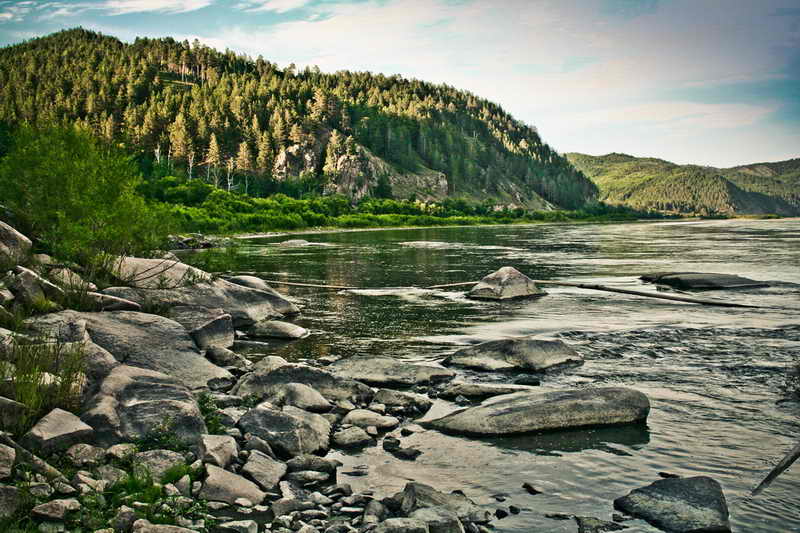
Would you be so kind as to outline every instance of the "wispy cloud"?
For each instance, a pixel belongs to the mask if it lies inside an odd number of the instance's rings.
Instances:
[[[0,23],[7,22],[16,22],[21,20],[32,10],[32,2],[22,2],[14,4],[13,3],[0,6]]]
[[[283,13],[303,7],[311,3],[314,0],[245,0],[238,5],[238,8],[253,12],[262,11],[273,11],[279,13]]]
[[[214,0],[106,0],[96,7],[107,10],[112,14],[117,15],[148,12],[177,13],[183,13],[198,10],[210,6]]]

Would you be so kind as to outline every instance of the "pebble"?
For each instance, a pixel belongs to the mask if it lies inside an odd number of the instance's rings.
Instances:
[[[541,494],[542,492],[534,487],[534,486],[527,482],[523,483],[522,488],[526,490],[529,494],[534,495]]]

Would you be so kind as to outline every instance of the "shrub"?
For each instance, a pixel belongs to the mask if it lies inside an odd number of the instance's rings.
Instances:
[[[87,264],[103,254],[130,255],[143,254],[159,246],[170,229],[166,210],[146,203],[135,191],[141,177],[129,157],[76,128],[51,126],[39,129],[23,125],[15,134],[10,150],[0,163],[0,195],[22,232],[36,238],[55,256]]]

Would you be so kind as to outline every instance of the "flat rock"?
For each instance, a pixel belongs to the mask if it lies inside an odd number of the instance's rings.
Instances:
[[[426,395],[389,389],[379,389],[375,394],[373,401],[384,405],[389,408],[399,408],[407,412],[412,412],[421,415],[425,413],[429,410],[433,403]]]
[[[59,521],[64,519],[68,512],[77,510],[82,507],[77,499],[58,499],[35,506],[31,511],[32,514],[42,518]]]
[[[300,326],[287,322],[272,320],[263,320],[251,326],[247,329],[247,334],[252,337],[257,338],[269,338],[288,339],[292,340],[304,338],[310,335],[309,330]]]
[[[441,367],[411,364],[397,359],[382,357],[350,357],[335,362],[328,366],[329,370],[337,375],[364,382],[373,385],[410,387],[416,385],[448,380],[455,376],[455,372]]]
[[[341,429],[335,432],[332,437],[333,442],[336,446],[345,448],[365,446],[374,442],[374,439],[363,429],[359,427],[349,427],[351,428]]]
[[[536,387],[524,385],[504,384],[473,383],[459,382],[450,382],[443,390],[439,392],[439,397],[446,399],[453,399],[460,396],[468,398],[482,399],[502,395],[528,391],[533,392],[537,391]]]
[[[91,310],[98,311],[141,311],[142,307],[139,303],[123,298],[97,292],[90,291],[86,293],[86,299],[92,303]]]
[[[714,290],[769,287],[768,283],[738,276],[737,275],[710,273],[684,272],[663,272],[661,273],[648,274],[641,276],[642,280],[648,282],[667,285],[678,289],[691,290]]]
[[[232,317],[236,327],[246,326],[268,318],[279,318],[284,315],[296,314],[300,311],[295,305],[273,291],[267,292],[219,279],[211,279],[210,275],[200,270],[176,261],[157,259],[125,258],[119,268],[120,278],[126,282],[127,287],[118,287],[107,289],[101,292],[141,303],[149,302],[168,307],[180,305],[197,305],[209,308],[221,308]]]
[[[138,519],[133,524],[132,533],[196,533],[195,530],[173,525],[153,524],[145,519]]]
[[[265,491],[271,491],[275,489],[281,479],[287,471],[287,464],[276,460],[257,450],[251,450],[247,461],[241,471],[252,479]]]
[[[247,370],[253,366],[249,360],[243,356],[227,348],[211,345],[206,350],[206,358],[213,363],[219,366],[226,367],[233,367],[242,370]]]
[[[429,533],[429,528],[425,522],[412,518],[390,518],[378,524],[372,531],[375,533]]]
[[[513,267],[506,266],[486,276],[467,293],[467,297],[475,299],[500,300],[544,296],[546,293],[537,287],[533,281]]]
[[[213,465],[206,465],[207,477],[199,494],[199,498],[212,501],[221,501],[233,505],[240,498],[245,498],[257,505],[263,501],[266,495],[260,490],[256,484],[236,474],[231,473]]]
[[[308,454],[304,454],[291,458],[286,464],[289,472],[305,471],[309,470],[334,474],[339,467],[343,464],[335,459],[326,458]]]
[[[464,533],[464,528],[456,512],[446,507],[425,507],[417,510],[411,513],[410,518],[422,521],[428,526],[429,533]]]
[[[263,400],[268,402],[274,406],[279,407],[286,405],[294,406],[312,412],[323,413],[331,410],[333,405],[318,392],[307,385],[300,383],[287,383],[275,385],[269,388],[262,397]]]
[[[179,440],[189,445],[196,445],[202,435],[207,433],[205,423],[195,399],[189,390],[176,379],[161,373],[120,364],[100,383],[97,391],[87,402],[81,419],[95,429],[97,442],[104,446],[137,441],[169,424],[169,428]]]
[[[211,309],[198,306],[177,306],[169,309],[169,317],[184,326],[186,330],[200,349],[206,349],[212,346],[227,348],[232,347],[234,342],[234,331],[232,317],[220,308]]]
[[[65,450],[74,444],[91,441],[94,436],[94,430],[75,415],[62,409],[56,408],[39,421],[31,430],[22,437],[19,443],[27,448],[46,453]]]
[[[238,421],[238,426],[243,432],[252,434],[266,441],[275,452],[282,455],[291,457],[306,453],[324,453],[329,447],[330,424],[321,416],[308,413],[309,417],[297,411],[280,411],[273,409],[259,407],[249,411]]]
[[[399,425],[399,420],[395,417],[382,415],[366,409],[356,409],[349,412],[342,421],[342,425],[353,425],[365,429],[369,427],[374,427],[381,430],[391,429]]]
[[[182,325],[170,319],[156,315],[125,311],[96,313],[79,313],[86,321],[86,326],[92,341],[112,354],[117,361],[126,365],[157,371],[176,378],[189,388],[205,388],[211,380],[233,380],[233,376],[228,371],[213,364],[200,354],[194,342]]]
[[[561,367],[567,365],[578,365],[583,364],[583,358],[571,347],[559,340],[547,340],[528,337],[514,339],[505,339],[486,342],[458,350],[443,361],[444,365],[469,368],[478,370],[495,371],[500,370],[505,371],[516,370],[530,372],[543,372],[549,369]]]
[[[0,444],[0,481],[11,476],[12,471],[16,458],[16,450],[12,447]]]
[[[440,418],[425,423],[426,426],[446,432],[467,435],[505,435],[586,427],[594,427],[645,422],[650,410],[649,399],[640,392],[627,388],[610,387],[540,392],[523,392],[499,396],[486,400],[480,405],[457,411]]]
[[[480,522],[487,521],[487,512],[483,510],[471,500],[462,494],[456,493],[443,493],[428,485],[410,481],[403,489],[401,507],[404,514],[409,515],[420,509],[431,508],[443,508],[456,514],[459,519]]]
[[[605,521],[592,517],[574,516],[575,520],[579,528],[578,533],[602,533],[625,530],[628,527],[614,522]]]
[[[320,369],[300,364],[286,364],[272,370],[258,370],[243,376],[231,392],[240,396],[256,395],[261,397],[269,392],[271,388],[278,384],[301,383],[309,386],[318,392],[329,401],[349,400],[355,403],[368,403],[373,395],[372,389],[363,383]]]
[[[692,533],[730,533],[729,514],[725,498],[719,483],[710,477],[698,476],[687,478],[667,478],[656,481],[650,485],[635,489],[625,496],[618,498],[613,502],[615,508],[636,517],[641,518],[655,526],[666,531]]]
[[[136,453],[133,457],[133,463],[136,467],[149,474],[154,482],[160,483],[165,473],[172,468],[186,464],[184,456],[178,452],[162,449],[157,449]]]

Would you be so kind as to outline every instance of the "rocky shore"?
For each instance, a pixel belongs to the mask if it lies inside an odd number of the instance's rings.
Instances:
[[[582,363],[581,355],[561,341],[526,338],[492,341],[456,352],[440,365],[411,364],[383,356],[291,363],[274,355],[254,362],[236,351],[242,343],[303,338],[309,332],[289,321],[302,309],[255,276],[240,276],[224,281],[173,259],[117,258],[110,273],[119,284],[99,290],[76,271],[45,257],[31,258],[31,241],[0,221],[0,255],[8,269],[0,273],[0,318],[13,329],[0,329],[0,358],[3,370],[0,411],[0,524],[47,532],[74,531],[156,533],[223,532],[227,533],[484,532],[503,529],[496,521],[520,508],[487,509],[459,491],[445,493],[423,483],[409,482],[401,492],[382,497],[369,491],[356,492],[339,478],[339,461],[325,457],[332,451],[378,446],[386,453],[411,462],[422,452],[403,443],[404,437],[424,431],[441,431],[466,436],[501,435],[645,423],[651,406],[642,392],[616,387],[539,392],[534,376],[550,371],[566,371]],[[566,514],[581,532],[625,530],[625,521],[634,515],[668,531],[729,531],[727,506],[719,484],[709,478],[671,478],[653,483],[614,501],[619,523]],[[67,373],[64,358],[54,357],[35,386],[75,392],[79,402],[39,413],[22,432],[19,423],[35,411],[20,387],[21,349],[67,351],[81,354],[80,372]],[[506,269],[483,280],[482,296],[517,298],[542,294],[531,282]],[[485,384],[460,381],[454,368],[527,375],[529,384]],[[438,396],[463,407],[440,418],[417,424]],[[18,321],[21,309],[38,311]]]

